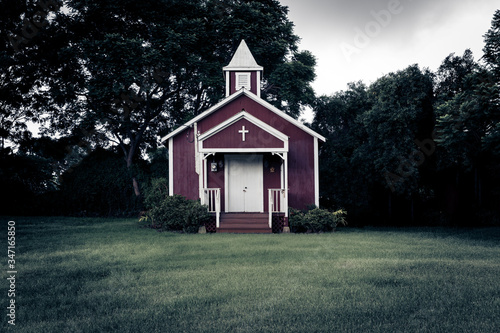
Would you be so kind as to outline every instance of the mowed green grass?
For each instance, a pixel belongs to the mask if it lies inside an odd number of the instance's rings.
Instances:
[[[345,229],[329,234],[234,235],[230,234],[189,235],[158,232],[140,227],[136,220],[124,219],[33,218],[3,218],[1,236],[2,253],[7,253],[7,221],[13,219],[16,223],[16,306],[16,327],[7,324],[7,258],[4,254],[3,277],[0,290],[2,331],[31,332],[500,332],[500,228],[478,229]]]

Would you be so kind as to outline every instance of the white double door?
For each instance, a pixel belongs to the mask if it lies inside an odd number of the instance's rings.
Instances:
[[[263,203],[264,199],[263,192],[263,155],[225,155],[226,175],[226,212],[263,212]]]

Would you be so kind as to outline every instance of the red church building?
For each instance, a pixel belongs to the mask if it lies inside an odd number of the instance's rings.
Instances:
[[[303,209],[310,205],[319,205],[319,183],[318,146],[325,138],[270,104],[260,97],[261,80],[263,69],[257,63],[243,39],[228,66],[223,68],[226,80],[226,97],[217,104],[161,139],[169,151],[169,195],[179,194],[193,200],[200,199],[214,215],[214,224],[205,226],[209,232],[275,232],[288,231],[288,207]]]

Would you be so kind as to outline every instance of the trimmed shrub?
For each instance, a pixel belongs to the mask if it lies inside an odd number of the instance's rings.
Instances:
[[[312,232],[316,233],[321,232],[327,232],[334,231],[338,224],[346,225],[346,212],[342,210],[337,211],[332,213],[324,209],[315,208],[304,212],[299,210],[290,209],[289,223],[292,232],[299,233]]]
[[[210,218],[207,207],[200,204],[199,201],[189,200],[180,195],[168,196],[168,181],[164,178],[158,179],[153,179],[151,185],[146,194],[145,200],[146,204],[149,209],[146,216],[142,221],[147,221],[154,228],[169,231],[179,231],[189,233],[197,233],[200,226],[204,225]]]

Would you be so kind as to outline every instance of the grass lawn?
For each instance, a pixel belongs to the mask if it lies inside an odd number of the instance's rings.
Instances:
[[[0,332],[27,332],[500,332],[500,228],[478,229],[344,229],[332,234],[233,235],[229,234],[188,235],[157,232],[139,227],[135,220],[125,219],[38,218],[2,218],[0,242],[4,254],[0,295],[2,312]],[[16,327],[8,325],[7,236],[7,223],[10,219],[16,221]]]

